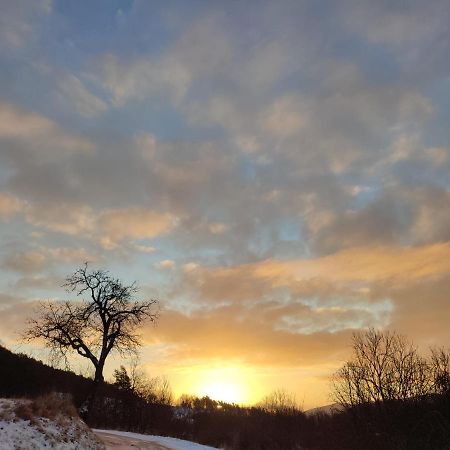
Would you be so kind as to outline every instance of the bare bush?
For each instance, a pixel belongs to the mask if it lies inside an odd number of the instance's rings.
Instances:
[[[450,352],[443,348],[431,348],[431,361],[430,365],[433,384],[433,390],[437,393],[444,394],[450,392]]]
[[[32,405],[33,412],[38,416],[53,419],[58,416],[61,415],[68,417],[78,417],[78,413],[74,405],[70,396],[66,394],[52,392],[52,393],[46,395],[40,396],[33,400]]]
[[[258,406],[265,411],[270,413],[279,414],[290,414],[295,413],[301,411],[296,401],[295,396],[282,389],[277,389],[270,394],[263,398],[263,399]]]
[[[31,402],[27,401],[20,401],[16,406],[14,410],[15,416],[20,419],[27,421],[31,421],[35,416],[34,411],[33,411]]]
[[[15,416],[23,420],[35,421],[36,418],[47,418],[53,420],[58,417],[67,417],[69,418],[78,417],[77,411],[72,401],[71,397],[66,394],[52,392],[52,393],[40,396],[32,400],[18,400],[14,410]]]
[[[121,389],[135,394],[148,403],[155,403],[167,405],[171,405],[173,402],[173,394],[169,380],[165,376],[157,377],[148,377],[145,372],[138,365],[136,360],[133,360],[129,373],[123,365],[119,369],[114,371],[115,382],[114,384]]]

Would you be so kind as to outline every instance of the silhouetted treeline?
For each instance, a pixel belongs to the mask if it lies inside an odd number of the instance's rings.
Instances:
[[[177,406],[169,405],[163,397],[144,390],[137,391],[126,377],[126,373],[122,369],[116,372],[116,384],[105,383],[100,390],[89,425],[93,427],[116,429],[178,437],[229,450],[450,450],[450,396],[448,392],[428,394],[412,398],[358,404],[334,415],[319,414],[307,416],[298,409],[286,398],[279,396],[257,407],[243,407],[209,399],[184,396]],[[82,407],[91,385],[91,380],[66,371],[55,369],[24,355],[16,355],[0,346],[0,396],[35,396],[52,391],[71,393],[77,408]]]
[[[206,398],[187,397],[176,407],[158,404],[148,404],[124,393],[124,398],[104,399],[94,425],[106,428],[121,428],[136,432],[161,434],[186,439],[229,450],[436,450],[450,450],[450,395],[436,394],[410,400],[369,403],[353,407],[339,413],[308,416],[295,408],[269,410],[263,407],[242,407]]]

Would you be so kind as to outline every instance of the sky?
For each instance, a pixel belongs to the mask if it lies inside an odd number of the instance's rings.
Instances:
[[[396,2],[359,0],[289,1],[0,0],[0,338],[2,345],[40,357],[45,353],[38,343],[26,346],[19,337],[40,301],[69,298],[61,287],[65,278],[86,261],[127,282],[138,281],[141,298],[158,298],[161,310],[158,324],[142,327],[141,362],[150,375],[167,375],[177,396],[184,392],[251,404],[278,387],[293,393],[305,408],[329,403],[329,376],[349,357],[351,333],[369,327],[394,330],[411,338],[422,350],[434,345],[450,346],[450,3],[446,0]],[[107,368],[109,374],[122,362],[115,358]]]

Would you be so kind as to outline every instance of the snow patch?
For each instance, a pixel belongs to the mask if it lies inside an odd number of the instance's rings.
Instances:
[[[305,410],[305,415],[309,417],[321,415],[326,415],[330,416],[342,412],[344,409],[342,405],[335,403],[333,404],[327,405],[310,409],[306,411]]]
[[[67,450],[101,450],[105,448],[97,439],[86,425],[78,417],[70,417],[59,415],[52,419],[34,416],[29,418],[21,418],[16,413],[18,407],[30,405],[31,400],[15,399],[0,399],[0,450],[46,450],[50,449]]]

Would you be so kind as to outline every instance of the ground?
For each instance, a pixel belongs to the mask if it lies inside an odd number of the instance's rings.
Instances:
[[[96,435],[105,443],[107,450],[216,450],[212,447],[191,442],[173,438],[158,436],[146,435],[134,433],[109,430],[93,430]]]
[[[128,450],[132,448],[136,450],[169,450],[169,448],[156,443],[141,441],[143,440],[133,439],[129,437],[119,436],[101,432],[96,432],[96,435],[102,440],[105,445],[107,450]]]

